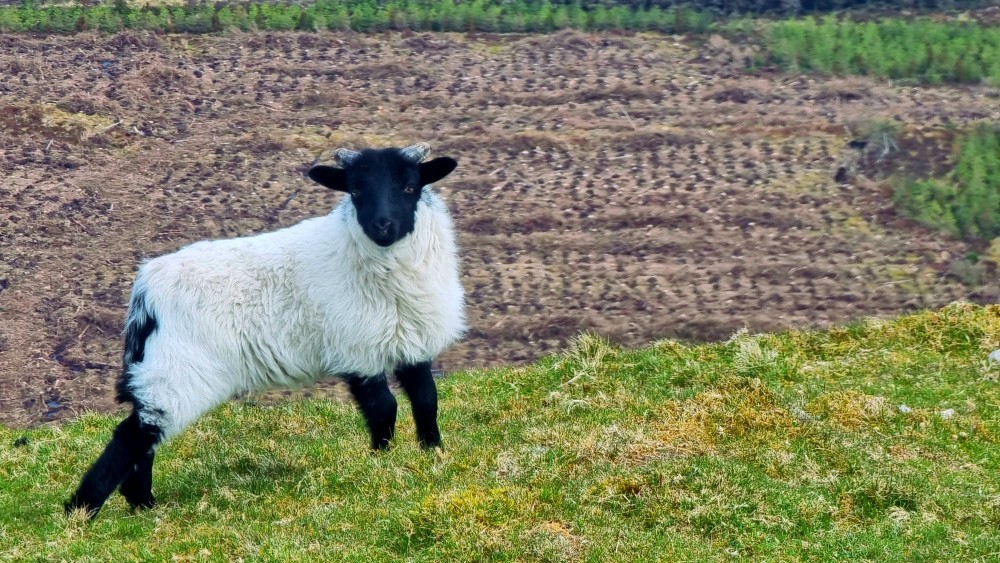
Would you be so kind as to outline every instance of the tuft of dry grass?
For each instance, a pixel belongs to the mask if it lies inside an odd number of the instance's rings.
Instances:
[[[868,424],[884,422],[893,416],[893,408],[885,397],[868,395],[854,390],[847,391],[837,391],[821,395],[806,405],[807,412],[823,418],[849,429],[855,429]]]

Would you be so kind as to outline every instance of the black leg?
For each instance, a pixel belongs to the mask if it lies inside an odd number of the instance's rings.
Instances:
[[[140,421],[138,413],[134,412],[115,428],[112,439],[103,452],[83,477],[77,490],[65,504],[66,511],[70,511],[77,508],[85,508],[91,517],[95,516],[110,495],[135,469],[161,438],[162,434],[158,427],[145,424]]]
[[[346,379],[359,408],[365,417],[371,436],[371,448],[378,450],[387,448],[393,436],[397,412],[397,401],[390,391],[385,376],[371,377],[347,376]]]
[[[140,509],[151,508],[156,504],[152,492],[152,469],[155,452],[150,451],[136,463],[133,470],[120,485],[119,490],[133,509]]]
[[[431,361],[398,368],[395,374],[411,402],[418,441],[423,448],[433,448],[442,446],[441,437],[437,422],[437,393],[431,370]]]

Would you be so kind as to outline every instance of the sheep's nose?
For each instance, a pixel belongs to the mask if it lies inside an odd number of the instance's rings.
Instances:
[[[380,232],[384,233],[388,231],[392,228],[393,224],[391,220],[387,218],[381,218],[375,220],[374,225],[376,229]]]

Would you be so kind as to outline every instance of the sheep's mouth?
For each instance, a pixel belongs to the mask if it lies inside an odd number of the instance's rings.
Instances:
[[[382,228],[378,225],[361,223],[362,230],[368,239],[384,249],[397,243],[408,235],[413,229],[395,222]]]
[[[385,233],[376,233],[366,233],[370,240],[379,246],[384,248],[392,245],[398,240],[396,234],[391,232]]]

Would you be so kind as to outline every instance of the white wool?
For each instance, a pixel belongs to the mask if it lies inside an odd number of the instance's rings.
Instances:
[[[348,373],[364,376],[391,374],[397,366],[428,361],[462,336],[465,329],[463,288],[460,283],[456,243],[446,205],[426,187],[417,208],[414,231],[386,249],[375,244],[362,231],[349,196],[331,213],[281,230],[250,237],[198,242],[169,255],[151,259],[140,267],[132,294],[145,293],[146,306],[156,319],[157,328],[146,341],[144,361],[130,367],[129,388],[141,404],[144,421],[161,427],[165,438],[177,433],[208,410],[241,391],[300,385],[325,376]],[[129,317],[137,318],[146,311],[132,309]]]

